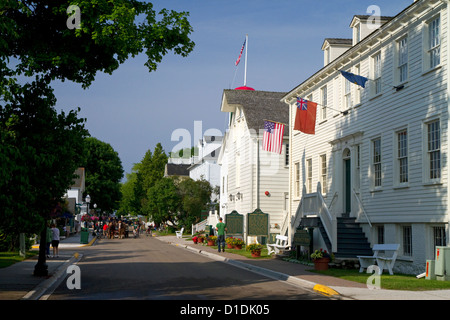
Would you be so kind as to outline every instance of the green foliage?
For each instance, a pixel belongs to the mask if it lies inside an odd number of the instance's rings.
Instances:
[[[85,162],[82,166],[86,168],[86,189],[85,193],[90,195],[92,203],[97,204],[97,207],[103,211],[110,212],[119,208],[119,204],[122,194],[120,188],[120,181],[123,176],[123,169],[121,161],[117,152],[113,149],[111,145],[92,137],[84,139],[86,156]]]
[[[83,152],[83,139],[89,134],[84,128],[84,119],[77,118],[77,111],[71,111],[67,114],[63,112],[58,114],[53,107],[56,100],[53,94],[53,90],[40,78],[35,81],[21,86],[12,81],[2,87],[3,101],[0,105],[0,177],[0,206],[2,210],[2,219],[0,219],[0,230],[6,233],[37,232],[43,227],[45,220],[49,218],[50,214],[73,181],[73,173],[80,163]]]
[[[149,71],[154,71],[164,56],[170,51],[185,57],[194,49],[194,43],[188,38],[193,30],[187,19],[188,13],[163,9],[157,14],[153,9],[152,3],[135,0],[81,0],[77,1],[31,0],[24,1],[10,0],[3,0],[0,17],[0,37],[1,61],[8,57],[15,57],[19,60],[14,72],[25,75],[44,74],[48,80],[59,79],[63,81],[70,80],[88,87],[93,81],[98,71],[110,74],[129,58],[144,52],[148,57],[145,65]],[[66,11],[70,4],[76,4],[81,10],[81,29],[69,29],[66,25],[69,16]]]
[[[169,221],[176,225],[176,219],[179,210],[181,198],[179,194],[176,186],[172,178],[163,178],[156,182],[154,186],[149,189],[148,194],[148,201],[146,210],[154,221],[159,224],[165,222]]]

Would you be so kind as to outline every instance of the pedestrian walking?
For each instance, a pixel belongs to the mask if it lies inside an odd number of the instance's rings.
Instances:
[[[216,228],[217,232],[217,236],[218,252],[221,252],[221,248],[222,246],[222,251],[225,252],[225,233],[227,230],[226,224],[222,222],[222,217],[219,218],[219,223],[217,223]]]
[[[60,240],[60,232],[58,228],[57,228],[55,224],[52,224],[52,241],[53,253],[53,257],[58,257],[59,255],[59,250],[58,248]]]
[[[50,247],[52,240],[52,230],[48,224],[47,223],[46,242],[46,252],[47,258],[50,258]]]

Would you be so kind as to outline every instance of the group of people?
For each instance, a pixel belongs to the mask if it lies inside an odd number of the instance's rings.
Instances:
[[[142,226],[141,222],[137,221],[133,223],[128,223],[121,220],[112,219],[108,222],[104,222],[97,225],[97,232],[101,232],[104,237],[111,239],[115,238],[116,236],[120,239],[127,238],[131,227],[135,237],[139,236],[139,233]]]

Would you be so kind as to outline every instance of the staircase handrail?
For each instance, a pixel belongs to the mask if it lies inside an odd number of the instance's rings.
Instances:
[[[368,223],[371,228],[372,226],[372,225],[369,217],[366,212],[361,200],[359,198],[354,188],[352,188],[352,192],[355,197],[356,198],[360,208],[366,218]]]
[[[319,181],[317,186],[318,208],[318,212],[326,233],[331,242],[332,248],[331,247],[332,252],[337,252],[337,221],[335,217],[331,214],[323,198],[321,191],[321,185]]]

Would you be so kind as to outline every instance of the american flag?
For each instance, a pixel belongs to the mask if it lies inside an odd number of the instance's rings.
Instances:
[[[246,44],[246,40],[245,40],[240,52],[240,54],[236,62],[235,61],[235,66],[239,66],[238,65],[240,62],[243,51]]]
[[[265,128],[263,138],[263,150],[267,151],[274,152],[281,154],[283,144],[284,128],[284,124],[266,120],[264,128]]]

